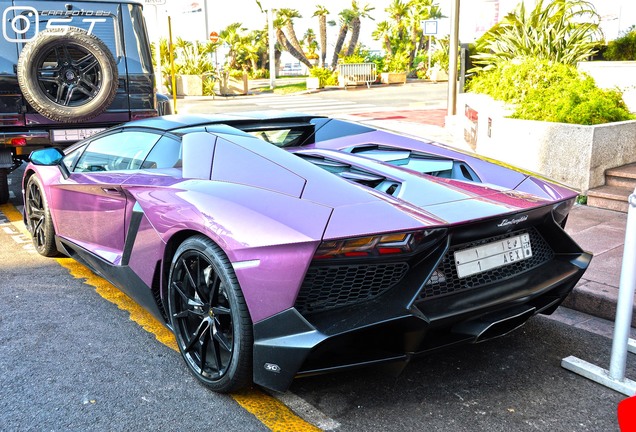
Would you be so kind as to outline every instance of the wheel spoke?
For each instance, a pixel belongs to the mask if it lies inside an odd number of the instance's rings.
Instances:
[[[92,69],[94,69],[99,64],[98,60],[91,54],[88,54],[75,62],[75,66],[80,70],[83,75]]]
[[[73,63],[73,59],[68,49],[68,46],[64,45],[63,44],[62,49],[63,55],[62,53],[61,59],[65,64],[70,65]],[[56,55],[57,53],[57,47],[56,49]]]
[[[99,87],[94,84],[93,83],[93,82],[86,78],[87,77],[82,76],[79,81],[78,86],[78,90],[90,97],[92,99],[95,94],[99,91]]]
[[[28,217],[29,219],[38,220],[42,219],[44,216],[44,211],[41,209],[33,207],[29,207]]]
[[[210,340],[210,338],[208,335],[210,327],[208,327],[208,331],[203,332],[200,338],[200,347],[199,351],[200,367],[200,372],[203,376],[207,361],[207,352]]]
[[[206,332],[209,327],[209,322],[206,318],[199,323],[199,324],[191,339],[187,341],[183,341],[186,342],[184,349],[185,352],[190,352],[196,343],[202,335]]]
[[[212,342],[212,354],[216,364],[216,368],[220,376],[222,374],[224,370],[222,362],[221,355],[218,341],[214,337],[213,335]]]
[[[194,279],[187,262],[183,258],[181,261],[183,268],[184,268],[187,279],[190,283],[192,287],[196,290],[197,285]]]
[[[204,271],[205,281],[206,285],[210,287],[210,305],[213,306],[218,304],[219,288],[220,290],[221,280],[217,273],[213,271],[212,266],[208,266]]]
[[[55,102],[59,104],[61,103],[64,98],[65,91],[67,90],[67,85],[64,83],[59,83],[58,86],[55,98]]]
[[[42,82],[47,82],[55,84],[60,84],[61,81],[59,77],[60,70],[57,68],[43,68],[38,70],[38,80]]]
[[[67,90],[66,97],[64,98],[63,105],[68,106],[69,106],[72,100],[74,93],[77,88],[76,84],[68,84],[64,86],[68,89]]]
[[[226,337],[219,329],[218,322],[217,323],[214,327],[215,329],[213,336],[214,339],[218,344],[220,348],[229,353],[231,353],[232,347],[231,349],[231,344]]]
[[[231,314],[231,310],[229,308],[221,306],[214,306],[213,308],[212,306],[212,310],[214,314],[215,315],[229,315]]]
[[[205,269],[202,273],[201,268],[201,256],[197,255],[196,262],[196,280],[195,291],[201,300],[209,306],[209,302],[210,294],[208,290],[205,281],[205,277],[202,282],[201,276],[205,276]]]
[[[204,304],[199,300],[194,298],[187,295],[182,288],[181,283],[179,282],[174,281],[172,285],[173,287],[178,293],[182,298],[187,305],[193,307],[203,308]]]
[[[93,99],[95,95],[97,88],[93,86],[93,85],[82,80],[75,86],[74,90],[87,96],[86,101]],[[93,87],[95,90],[94,92],[92,89]]]

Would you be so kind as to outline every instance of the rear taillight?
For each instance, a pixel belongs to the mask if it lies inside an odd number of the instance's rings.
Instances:
[[[434,229],[430,230],[401,233],[395,233],[353,238],[324,241],[319,246],[314,255],[314,259],[353,258],[357,258],[406,254],[414,252],[442,237],[446,230],[444,229]]]
[[[24,115],[18,114],[0,114],[0,126],[25,126]]]
[[[131,114],[131,120],[138,120],[146,118],[154,117],[158,116],[158,112],[155,110],[141,110],[137,111],[133,111]]]
[[[20,138],[11,138],[9,141],[9,145],[13,146],[14,147],[23,147],[27,145],[27,139],[23,137],[18,137]]]

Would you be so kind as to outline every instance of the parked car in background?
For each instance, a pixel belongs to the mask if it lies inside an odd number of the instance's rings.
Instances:
[[[592,259],[563,230],[577,193],[558,184],[437,144],[326,117],[285,113],[241,113],[212,116],[167,116],[131,122],[93,136],[61,152],[53,148],[34,152],[24,174],[25,224],[31,232],[36,250],[47,257],[62,253],[78,259],[115,284],[173,330],[186,365],[200,382],[219,392],[230,392],[253,383],[284,392],[295,377],[383,363],[404,367],[414,358],[454,344],[480,342],[509,333],[537,314],[551,314],[576,285]]]
[[[50,146],[62,148],[119,123],[158,115],[158,108],[155,92],[153,68],[141,1],[133,0],[114,1],[110,0],[71,2],[55,0],[20,1],[0,0],[2,34],[0,38],[0,203],[6,203],[9,197],[7,174],[25,161],[32,150]]]

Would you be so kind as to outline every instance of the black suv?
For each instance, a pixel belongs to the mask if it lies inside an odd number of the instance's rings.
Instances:
[[[31,151],[46,146],[64,147],[108,127],[131,120],[158,115],[158,109],[150,47],[140,1],[130,0],[38,1],[0,0],[2,17],[0,43],[0,205],[9,200],[7,175],[27,158]]]

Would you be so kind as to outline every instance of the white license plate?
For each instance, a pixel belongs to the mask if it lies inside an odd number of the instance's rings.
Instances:
[[[68,142],[70,141],[75,142],[89,137],[101,131],[105,130],[105,128],[87,128],[83,129],[58,129],[52,130],[52,138],[54,142]]]
[[[525,233],[520,235],[489,243],[479,246],[467,249],[456,251],[454,255],[457,272],[459,278],[463,278],[489,270],[503,266],[532,257],[532,251],[530,241],[529,234]]]

